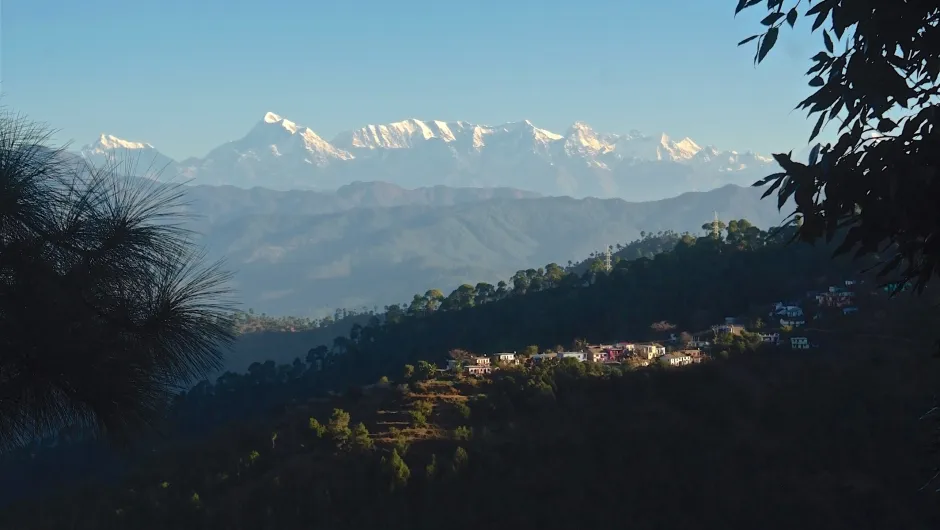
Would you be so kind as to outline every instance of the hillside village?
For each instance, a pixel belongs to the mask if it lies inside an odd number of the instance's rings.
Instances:
[[[872,290],[863,291],[864,280],[845,280],[822,291],[809,291],[793,300],[772,302],[765,314],[757,313],[742,317],[729,317],[705,330],[692,333],[669,333],[663,340],[642,342],[620,341],[604,344],[589,344],[580,340],[569,350],[559,347],[552,351],[539,351],[533,346],[525,352],[499,352],[488,355],[475,355],[459,350],[452,351],[446,368],[438,368],[439,372],[473,376],[484,376],[504,367],[534,364],[551,360],[574,359],[579,362],[619,365],[624,364],[637,368],[658,364],[665,367],[676,367],[705,362],[717,356],[727,356],[727,348],[737,341],[746,349],[765,347],[794,350],[807,350],[819,347],[812,322],[839,316],[849,316],[859,313],[859,298],[874,296],[885,297],[895,291],[907,291],[911,285],[888,284]],[[668,333],[672,326],[664,321],[650,326],[655,330]]]

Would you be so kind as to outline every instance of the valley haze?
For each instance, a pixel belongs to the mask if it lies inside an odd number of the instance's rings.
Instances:
[[[717,212],[722,219],[745,218],[762,227],[779,224],[783,217],[773,201],[758,201],[762,189],[730,185],[706,192],[692,192],[660,201],[632,203],[617,199],[545,197],[510,189],[457,189],[442,187],[408,190],[387,183],[375,182],[348,185],[334,192],[301,191],[283,192],[260,188],[244,189],[231,186],[191,186],[186,196],[197,218],[192,225],[213,258],[223,258],[236,274],[234,284],[245,307],[263,313],[321,317],[339,307],[355,309],[410,301],[413,295],[434,287],[449,292],[463,283],[507,281],[517,270],[586,259],[591,252],[638,238],[641,231],[698,231]]]

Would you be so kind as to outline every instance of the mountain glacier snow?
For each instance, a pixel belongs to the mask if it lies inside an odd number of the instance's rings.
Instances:
[[[646,135],[634,130],[622,135],[598,132],[585,123],[576,121],[563,135],[538,127],[528,120],[495,125],[413,119],[345,131],[328,142],[312,130],[270,111],[241,138],[213,148],[205,157],[176,162],[146,143],[126,141],[103,133],[98,141],[81,149],[81,156],[97,165],[116,162],[135,167],[131,172],[139,176],[191,180],[194,184],[231,185],[244,188],[261,187],[277,190],[327,190],[360,181],[384,181],[411,188],[444,185],[458,187],[510,187],[550,195],[613,197],[634,201],[656,200],[690,191],[704,191],[729,184],[748,185],[768,173],[774,160],[757,154],[721,150],[713,146],[701,146],[688,137],[675,140],[666,134]]]

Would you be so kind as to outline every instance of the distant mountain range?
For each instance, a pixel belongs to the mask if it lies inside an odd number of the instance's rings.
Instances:
[[[408,188],[442,185],[454,187],[489,187],[504,186],[543,194],[579,197],[622,198],[634,201],[657,200],[689,191],[704,191],[730,184],[747,185],[771,172],[772,159],[761,155],[722,150],[712,146],[702,147],[689,138],[674,140],[665,134],[645,135],[634,130],[626,134],[598,133],[585,123],[575,123],[562,135],[537,127],[528,120],[495,126],[456,122],[408,120],[382,125],[371,125],[339,134],[329,142],[312,131],[270,111],[241,138],[212,149],[205,157],[174,161],[147,143],[133,142],[103,134],[96,142],[81,149],[80,155],[97,165],[116,162],[136,165],[135,175],[173,179],[191,179],[195,184],[230,185],[244,188],[261,187],[277,190],[330,190],[359,181],[384,181]]]
[[[635,240],[641,231],[697,231],[717,213],[722,219],[745,218],[762,227],[778,224],[782,217],[773,201],[758,201],[761,189],[730,186],[654,202],[632,203],[617,199],[577,199],[566,197],[540,197],[510,189],[452,189],[444,187],[406,190],[392,184],[372,182],[351,184],[333,192],[300,191],[286,192],[256,188],[248,190],[230,186],[189,186],[186,193],[192,212],[199,215],[192,224],[212,258],[223,258],[236,273],[235,286],[244,308],[276,315],[320,316],[338,307],[362,308],[410,301],[413,294],[435,287],[448,292],[463,283],[506,281],[517,270],[582,259],[607,245]]]

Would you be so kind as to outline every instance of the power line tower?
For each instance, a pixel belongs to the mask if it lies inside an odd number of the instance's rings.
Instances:
[[[721,235],[721,224],[716,210],[714,213],[714,219],[712,223],[711,222],[712,234],[713,238],[719,239]]]
[[[612,269],[612,246],[608,245],[606,248],[605,257],[605,270],[609,273]]]

